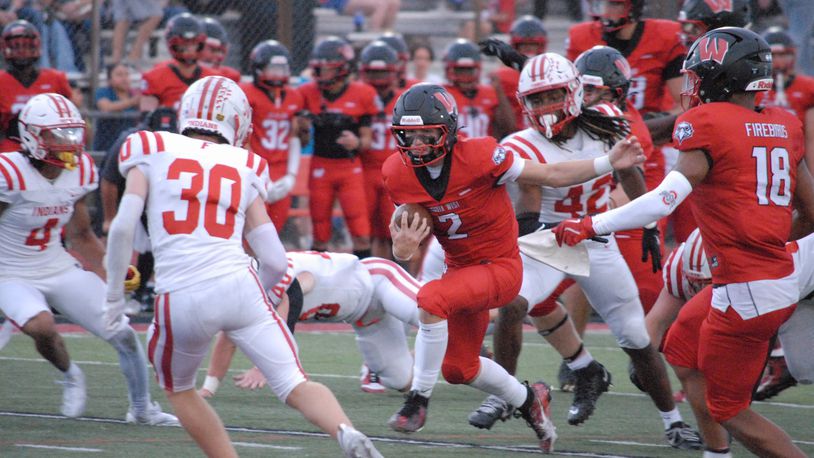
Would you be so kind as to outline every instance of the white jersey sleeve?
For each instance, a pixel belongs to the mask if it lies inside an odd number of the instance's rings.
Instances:
[[[584,131],[578,130],[576,135],[561,145],[555,144],[534,129],[530,128],[511,134],[501,141],[501,145],[507,150],[528,161],[545,164],[597,158],[607,154],[611,148],[601,141],[590,138]],[[574,186],[557,188],[542,186],[543,193],[540,214],[540,222],[557,223],[563,220],[606,211],[608,207],[613,175],[609,173]]]
[[[54,274],[79,263],[63,248],[61,235],[63,227],[72,219],[75,203],[98,186],[98,173],[91,157],[86,152],[78,159],[77,167],[71,170],[65,169],[52,181],[44,178],[26,155],[16,152],[0,154],[0,200],[8,204],[0,217],[0,278],[40,278]]]
[[[277,302],[296,276],[307,271],[314,277],[314,288],[304,294],[304,301],[299,321],[343,322],[354,323],[365,314],[372,300],[373,284],[370,275],[365,267],[355,255],[343,253],[311,252],[288,252],[288,270],[279,284],[270,291],[273,301]]]
[[[179,289],[249,267],[250,259],[243,249],[242,242],[246,210],[254,200],[265,195],[265,185],[262,177],[268,165],[256,155],[244,149],[222,144],[216,144],[166,132],[140,132],[130,135],[120,150],[119,170],[125,176],[132,167],[139,167],[148,179],[149,187],[146,209],[152,246],[156,261],[156,291],[161,293]]]

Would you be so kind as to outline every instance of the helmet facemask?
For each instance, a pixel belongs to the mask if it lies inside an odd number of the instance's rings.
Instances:
[[[395,126],[390,127],[397,143],[397,147],[402,156],[403,163],[414,168],[426,166],[434,164],[441,160],[448,152],[448,128],[442,124],[437,125]]]
[[[218,39],[210,37],[209,36],[205,41],[199,56],[199,60],[206,65],[215,68],[220,67],[225,59],[228,52],[227,44]]]
[[[700,86],[702,82],[701,78],[693,71],[684,69],[680,72],[684,75],[682,90],[680,94],[681,96],[681,103],[682,107],[685,111],[697,106],[702,103],[701,99],[699,95]]]
[[[350,73],[349,64],[341,61],[313,61],[310,65],[312,69],[314,79],[321,90],[328,90],[332,88],[338,83],[344,83]]]
[[[263,69],[256,72],[256,80],[260,86],[269,89],[275,89],[280,88],[289,82],[291,73],[288,61],[284,56],[272,56],[268,64]]]
[[[361,68],[361,77],[364,82],[374,87],[377,91],[382,92],[395,87],[398,80],[398,72],[394,65],[376,65],[374,63],[370,65],[363,65]]]
[[[450,83],[463,91],[471,91],[476,89],[480,81],[480,77],[481,67],[479,62],[460,62],[466,59],[462,59],[454,63],[447,65],[446,76]]]
[[[168,45],[170,53],[175,60],[185,65],[195,65],[198,61],[203,51],[205,38],[201,35],[194,38],[188,38],[174,37],[169,39]]]
[[[633,10],[633,6],[631,0],[589,0],[589,15],[600,21],[604,32],[609,33],[615,32],[633,22],[632,16]]]
[[[511,37],[510,43],[515,50],[528,57],[532,57],[546,52],[547,46],[547,38],[543,35],[538,37]]]
[[[34,158],[51,165],[69,170],[74,170],[78,162],[78,158],[82,153],[84,145],[85,128],[84,124],[66,124],[59,126],[46,126],[24,125],[26,132],[36,141],[36,145],[29,152]],[[26,148],[32,148],[27,143]]]
[[[580,113],[581,107],[577,104],[573,95],[566,84],[524,94],[518,96],[519,102],[531,124],[535,129],[549,139],[557,135]]]

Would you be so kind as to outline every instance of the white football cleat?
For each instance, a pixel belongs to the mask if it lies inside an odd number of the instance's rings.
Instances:
[[[56,383],[63,385],[63,400],[61,408],[61,413],[65,416],[71,418],[76,418],[81,416],[85,410],[87,397],[85,379],[84,373],[77,367],[76,373],[72,376],[65,375],[65,379]]]
[[[346,458],[384,458],[374,446],[369,438],[354,428],[344,424],[340,424],[337,439]]]
[[[378,373],[371,371],[367,365],[363,364],[361,371],[360,381],[361,383],[361,389],[363,392],[380,394],[386,392],[386,387],[380,383],[380,378]]]
[[[180,423],[176,416],[161,411],[161,406],[156,402],[154,402],[146,408],[144,412],[137,414],[133,411],[132,406],[128,411],[126,417],[126,422],[142,425],[157,426],[180,426]]]

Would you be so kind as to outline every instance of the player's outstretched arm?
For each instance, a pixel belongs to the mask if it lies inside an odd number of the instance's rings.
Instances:
[[[589,216],[581,219],[571,219],[563,221],[553,230],[559,244],[565,243],[572,246],[598,234],[604,234],[646,226],[670,214],[692,191],[693,187],[705,177],[709,170],[710,165],[704,152],[699,149],[680,153],[678,162],[675,167],[655,189],[620,207],[593,217]]]
[[[643,162],[645,157],[641,146],[635,136],[616,143],[607,156],[594,159],[561,162],[545,164],[527,161],[516,181],[521,184],[527,184],[554,187],[564,187],[582,183],[596,177],[609,173],[615,169],[623,169],[631,167]]]
[[[105,279],[105,272],[103,264],[103,259],[105,251],[104,246],[92,230],[90,215],[85,201],[87,197],[84,197],[75,203],[73,216],[66,226],[65,230],[66,240],[71,249],[75,250],[82,259],[85,268],[97,274],[100,278]]]
[[[107,251],[105,267],[107,271],[107,282],[106,301],[103,308],[105,322],[108,328],[115,328],[118,322],[124,315],[124,284],[133,250],[133,240],[135,229],[143,212],[148,190],[148,182],[146,177],[136,166],[128,171],[125,191],[117,213],[111,224],[107,242]]]
[[[203,385],[199,392],[202,397],[207,398],[214,396],[221,382],[228,370],[236,350],[236,346],[228,337],[224,332],[219,332],[217,336],[215,345],[212,348],[209,366],[205,380]]]
[[[261,197],[257,197],[249,206],[246,212],[246,223],[244,229],[244,236],[260,264],[258,273],[264,290],[268,290],[275,286],[282,278],[285,273],[287,265],[285,250],[280,240],[276,229],[266,213],[264,203]]]

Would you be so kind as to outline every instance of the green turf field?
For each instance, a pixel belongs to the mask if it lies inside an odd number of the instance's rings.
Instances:
[[[29,338],[17,334],[0,353],[0,456],[104,456],[165,457],[200,456],[200,452],[181,428],[131,426],[123,423],[127,405],[126,392],[114,350],[98,339],[82,335],[65,337],[70,353],[87,374],[89,403],[84,419],[70,420],[58,416],[62,388],[53,382],[59,373],[37,355]],[[538,452],[532,431],[520,419],[498,424],[491,432],[469,427],[466,415],[484,399],[474,388],[439,385],[430,404],[428,423],[422,432],[407,436],[390,431],[384,423],[403,401],[399,393],[367,394],[360,391],[357,373],[361,362],[351,333],[302,333],[298,337],[303,365],[314,379],[330,386],[357,427],[372,437],[378,449],[387,457],[486,457]],[[661,421],[653,405],[627,380],[627,357],[615,347],[612,336],[596,332],[585,339],[590,350],[614,375],[615,387],[600,399],[596,414],[582,427],[570,427],[565,420],[571,394],[555,392],[552,413],[559,435],[555,454],[586,457],[633,456],[699,457],[701,452],[684,452],[669,448],[663,440]],[[226,381],[212,402],[227,426],[241,456],[341,457],[338,446],[291,410],[278,402],[269,391],[242,392]],[[806,453],[814,456],[814,387],[792,388],[768,403],[760,403],[756,408],[786,429]],[[536,335],[528,332],[520,366],[520,378],[554,380],[559,361],[552,349]],[[248,361],[240,355],[233,364],[233,373],[249,367]],[[688,406],[679,406],[686,421],[695,424]],[[162,393],[153,385],[153,396],[168,408]],[[733,451],[736,456],[748,455],[743,448],[735,445]]]

